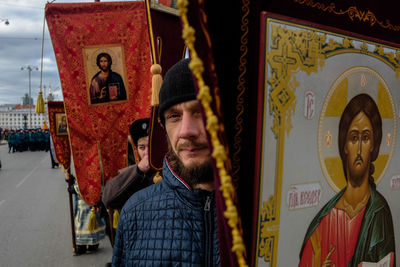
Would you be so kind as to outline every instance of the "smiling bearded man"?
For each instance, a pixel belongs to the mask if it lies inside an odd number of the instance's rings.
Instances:
[[[220,266],[216,209],[210,150],[208,142],[200,104],[196,97],[192,74],[188,66],[189,60],[185,59],[175,64],[166,74],[159,95],[159,117],[166,130],[169,144],[169,152],[164,159],[162,181],[136,193],[128,200],[121,212],[115,241],[112,266]]]

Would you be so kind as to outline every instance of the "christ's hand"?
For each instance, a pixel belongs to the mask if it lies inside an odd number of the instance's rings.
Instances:
[[[330,248],[330,249],[321,267],[334,267],[335,265],[336,264],[332,264],[332,259],[330,258],[332,253],[334,252],[335,248],[335,247],[331,245]]]
[[[98,98],[102,99],[106,97],[106,93],[107,87],[103,87],[101,88],[100,97]]]

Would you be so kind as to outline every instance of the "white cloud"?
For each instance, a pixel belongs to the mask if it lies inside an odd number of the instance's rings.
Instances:
[[[0,104],[5,104],[20,103],[21,97],[29,91],[29,74],[27,70],[21,70],[21,67],[29,65],[37,66],[40,70],[42,49],[41,51],[44,12],[45,4],[49,1],[43,0],[0,0],[0,19],[8,19],[10,25],[0,22]],[[61,85],[53,49],[46,24],[45,31],[44,53],[42,82],[47,88],[51,85],[53,92],[58,98],[58,100],[62,100]],[[40,71],[32,71],[31,74],[31,95],[36,100],[40,85]],[[55,3],[78,2],[94,2],[94,0],[81,0],[77,1],[69,0],[60,0]]]

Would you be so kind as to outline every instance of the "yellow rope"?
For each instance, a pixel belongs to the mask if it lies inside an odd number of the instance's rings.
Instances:
[[[178,0],[178,9],[183,25],[183,29],[182,36],[190,51],[191,61],[188,67],[191,69],[197,80],[199,91],[197,97],[201,102],[205,111],[207,124],[206,127],[211,137],[211,142],[213,147],[213,151],[212,155],[215,159],[221,181],[221,185],[220,190],[222,191],[226,206],[226,210],[224,213],[225,218],[228,220],[228,224],[231,228],[233,246],[232,250],[236,255],[239,266],[243,267],[248,266],[245,259],[245,247],[241,233],[239,223],[239,215],[233,200],[234,188],[232,182],[232,178],[229,176],[225,167],[225,162],[227,158],[224,147],[219,140],[218,135],[218,119],[211,107],[212,96],[210,94],[210,88],[206,85],[202,76],[204,69],[202,61],[198,56],[194,46],[195,38],[195,29],[188,24],[187,11],[188,0]]]
[[[118,225],[118,223],[120,216],[119,211],[115,209],[114,211],[113,209],[113,228],[116,229],[117,229]]]

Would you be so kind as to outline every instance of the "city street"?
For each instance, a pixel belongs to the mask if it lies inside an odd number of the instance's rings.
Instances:
[[[34,152],[27,151],[8,154],[8,145],[2,144],[0,148],[0,158],[2,165],[0,173],[0,266],[16,267],[21,266],[102,266],[111,261],[112,249],[108,238],[104,239],[100,244],[99,250],[92,254],[85,254],[78,256],[73,256],[67,187],[61,168],[52,169],[49,152],[40,151]]]

